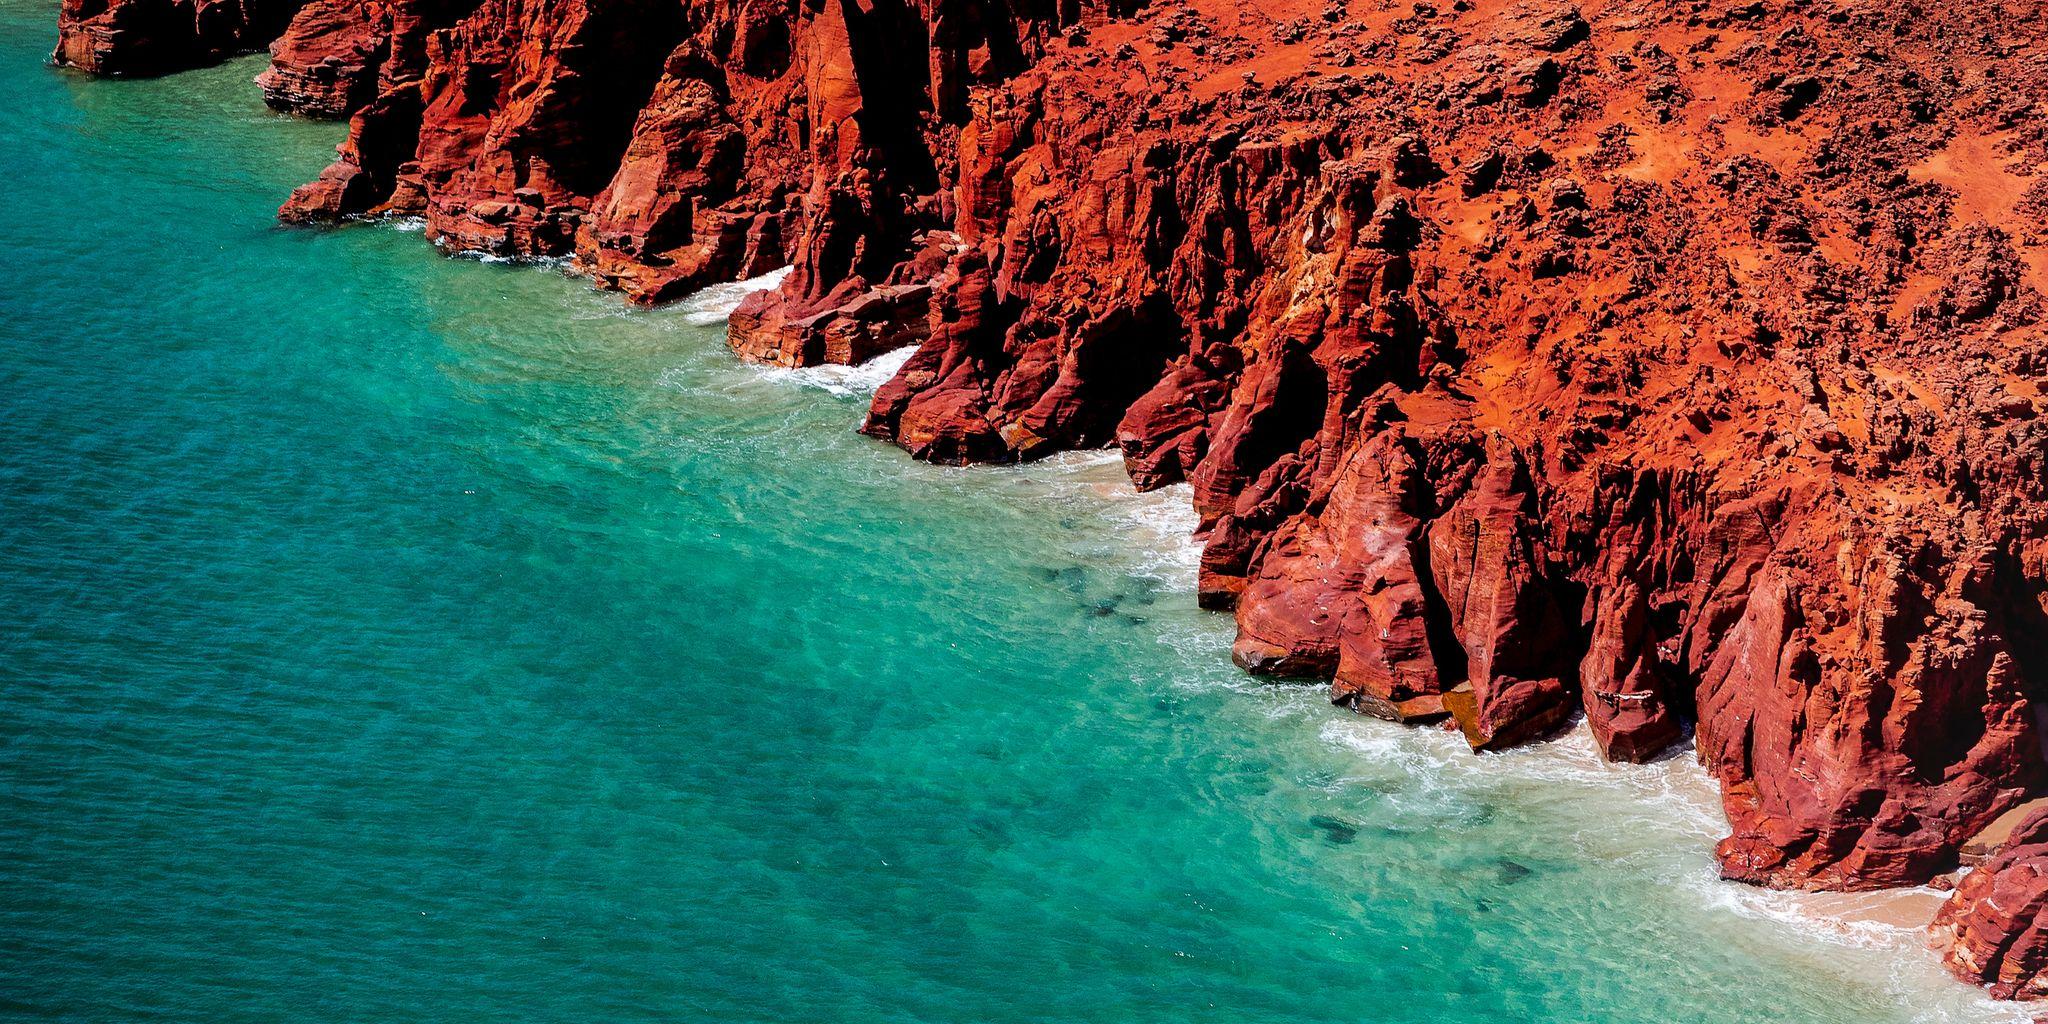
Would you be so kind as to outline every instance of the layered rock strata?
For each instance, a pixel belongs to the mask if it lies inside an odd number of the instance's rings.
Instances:
[[[648,303],[787,263],[794,272],[733,315],[729,337],[742,356],[789,365],[859,361],[900,345],[917,350],[875,397],[864,430],[932,461],[994,462],[1115,444],[1139,488],[1189,482],[1205,539],[1199,599],[1237,615],[1236,660],[1252,673],[1328,679],[1336,702],[1393,720],[1453,724],[1480,751],[1538,739],[1582,714],[1608,758],[1650,760],[1692,733],[1732,824],[1717,852],[1727,877],[1779,887],[1852,889],[1918,884],[1954,867],[1963,842],[2048,785],[2041,714],[2048,669],[2048,355],[2043,213],[2048,211],[2048,49],[2040,1],[1914,6],[1859,0],[1561,2],[966,2],[962,0],[314,0],[279,40],[264,92],[274,105],[352,119],[337,162],[284,205],[288,222],[415,214],[442,245],[520,256],[569,256],[600,283]]]
[[[1965,877],[1941,909],[1932,927],[1935,944],[1943,950],[1944,963],[1958,976],[1987,986],[1995,997],[2009,999],[2048,999],[2048,809],[2034,813],[2013,835],[2000,852]]]
[[[334,166],[292,196],[280,214],[289,222],[330,221],[363,214],[424,216],[430,236],[449,247],[519,256],[571,256],[596,279],[645,303],[674,298],[715,282],[760,274],[786,263],[784,233],[803,170],[803,76],[789,70],[795,41],[783,7],[681,6],[670,0],[624,0],[600,5],[540,0],[416,0],[387,4],[316,0],[277,43],[264,91],[273,104],[314,114],[351,110],[350,131]]]

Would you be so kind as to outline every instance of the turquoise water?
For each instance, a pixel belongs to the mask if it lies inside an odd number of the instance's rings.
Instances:
[[[322,165],[340,130],[267,114],[249,83],[257,61],[151,82],[93,82],[46,68],[54,3],[0,2],[0,168],[8,198],[0,228],[0,810],[0,1016],[19,1020],[354,1021],[1840,1021],[1977,1020],[1999,1012],[1941,976],[1912,933],[1715,883],[1706,853],[1717,823],[1689,762],[1607,770],[1581,737],[1503,757],[1469,758],[1443,733],[1405,731],[1330,710],[1314,690],[1257,686],[1227,667],[1228,620],[1194,611],[1184,494],[1135,497],[1099,455],[1004,471],[924,467],[852,433],[874,373],[774,372],[738,365],[722,346],[716,303],[634,312],[557,270],[446,259],[399,226],[305,233],[272,226],[273,206]]]

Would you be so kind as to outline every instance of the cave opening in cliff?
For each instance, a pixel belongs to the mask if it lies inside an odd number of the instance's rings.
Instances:
[[[1133,404],[1163,376],[1168,362],[1187,351],[1188,333],[1176,310],[1163,294],[1155,293],[1134,309],[1114,312],[1103,320],[1085,327],[1071,349],[1071,367],[1061,374],[1072,381],[1074,398],[1068,420],[1058,432],[1073,446],[1096,447],[1112,443],[1119,422]]]
[[[1420,533],[1407,545],[1423,601],[1422,615],[1427,646],[1435,670],[1439,691],[1447,691],[1470,680],[1469,654],[1457,635],[1452,610],[1436,582],[1426,537]]]

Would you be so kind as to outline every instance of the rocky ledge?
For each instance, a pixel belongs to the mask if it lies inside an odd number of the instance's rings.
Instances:
[[[1638,0],[1634,2],[1083,0],[309,0],[276,41],[262,88],[273,106],[351,121],[336,163],[283,206],[290,223],[415,214],[442,245],[520,256],[567,256],[599,283],[646,303],[793,263],[781,287],[744,302],[729,333],[742,356],[791,365],[917,350],[875,398],[863,430],[932,461],[994,462],[1115,444],[1141,489],[1189,481],[1205,541],[1199,599],[1237,615],[1236,660],[1250,672],[1329,680],[1334,702],[1392,720],[1454,725],[1481,751],[1539,739],[1582,714],[1609,759],[1649,760],[1693,733],[1732,827],[1716,851],[1728,878],[1791,889],[1919,885],[1956,868],[1962,845],[2048,786],[2042,712],[2048,673],[2048,381],[2043,215],[2048,213],[2048,43],[2041,0],[1900,4],[1874,0]],[[1945,918],[1957,971],[2013,995],[2041,996],[2040,915],[2038,845],[2020,844],[1967,878]],[[125,45],[165,68],[219,54],[176,0],[93,0],[66,4],[60,58],[108,71]]]
[[[2048,807],[2033,812],[2014,832],[2001,851],[1964,878],[1939,913],[1932,928],[1935,945],[1944,950],[1944,962],[1958,976],[1986,985],[1997,998],[2048,1000]]]

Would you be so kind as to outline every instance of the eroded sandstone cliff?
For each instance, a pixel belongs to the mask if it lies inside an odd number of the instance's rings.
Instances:
[[[2039,0],[1919,6],[1867,0],[1130,2],[1094,0],[312,0],[276,43],[264,95],[282,108],[352,118],[338,161],[284,205],[289,222],[416,214],[445,246],[570,257],[600,283],[647,303],[792,263],[780,288],[748,299],[731,321],[734,349],[772,363],[854,362],[906,344],[918,349],[876,397],[863,430],[933,461],[1001,461],[1116,444],[1140,488],[1190,481],[1206,541],[1199,597],[1237,616],[1236,660],[1250,672],[1329,679],[1334,701],[1397,721],[1454,723],[1478,750],[1531,741],[1583,713],[1609,758],[1649,760],[1695,730],[1698,756],[1720,782],[1732,833],[1717,850],[1728,877],[1771,886],[1848,889],[1914,884],[1951,869],[1963,842],[2048,783],[2041,709],[2048,678],[2047,280],[2048,52]]]
[[[59,18],[59,40],[52,59],[58,64],[106,75],[154,75],[201,66],[234,54],[259,49],[278,35],[306,0],[63,0]]]
[[[2048,999],[2048,809],[2033,813],[2014,833],[1998,854],[1965,877],[1938,914],[1932,929],[1936,944],[1944,949],[1944,962],[1960,977],[1986,985],[1998,998]]]

